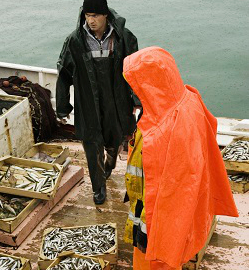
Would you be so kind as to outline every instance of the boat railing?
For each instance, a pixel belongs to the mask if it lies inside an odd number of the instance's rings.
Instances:
[[[57,70],[39,67],[17,64],[2,62],[0,62],[0,78],[6,78],[10,76],[25,76],[34,83],[38,83],[51,91],[51,102],[54,109],[55,109],[55,93],[57,77]],[[231,142],[235,136],[249,136],[249,119],[242,119],[244,120],[221,117],[217,117],[218,121],[218,132],[217,138],[218,144],[224,146]],[[70,87],[70,103],[74,106],[74,94],[73,87]],[[74,111],[70,115],[70,120],[68,121],[69,125],[74,123]]]
[[[0,77],[3,78],[7,78],[10,76],[26,76],[28,80],[34,83],[37,83],[51,91],[51,102],[54,109],[55,109],[55,93],[57,77],[57,70],[55,69],[44,68],[40,67],[17,64],[12,63],[0,62]],[[73,106],[74,104],[74,94],[73,87],[71,87],[70,90],[70,102]],[[73,125],[74,116],[74,112],[72,112],[70,116],[70,120],[68,122]]]

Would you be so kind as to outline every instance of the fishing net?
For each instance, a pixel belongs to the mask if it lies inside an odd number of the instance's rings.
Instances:
[[[57,127],[57,122],[55,113],[52,107],[51,100],[50,102],[51,91],[43,87],[36,83],[32,83],[32,82],[28,80],[24,81],[20,78],[16,76],[11,76],[7,78],[0,78],[0,88],[5,92],[10,95],[14,95],[18,96],[27,97],[29,100],[31,111],[32,122],[33,128],[34,137],[36,142],[44,141],[51,138],[53,131],[55,131]],[[5,87],[2,83],[8,81],[9,85]]]

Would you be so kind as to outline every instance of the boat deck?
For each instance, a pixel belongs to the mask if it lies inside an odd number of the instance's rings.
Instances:
[[[32,264],[32,269],[38,269],[37,261],[43,233],[44,229],[53,226],[80,226],[96,224],[102,224],[108,222],[112,222],[117,223],[118,233],[118,262],[117,269],[132,269],[132,246],[123,242],[122,238],[129,205],[122,202],[125,194],[124,175],[126,168],[126,163],[125,156],[121,156],[122,160],[118,159],[117,166],[107,183],[107,200],[103,205],[97,206],[93,203],[90,179],[88,173],[86,160],[81,143],[73,142],[60,143],[60,145],[69,145],[72,164],[84,167],[85,176],[52,210],[32,232],[26,240],[21,245],[18,249],[8,248],[0,248],[0,252],[5,252],[14,255],[25,257],[31,260]],[[219,221],[202,262],[201,263],[199,269],[206,270],[244,270],[249,269],[249,219],[248,214],[249,192],[242,194],[234,194],[237,206],[240,214],[240,218],[218,217]]]

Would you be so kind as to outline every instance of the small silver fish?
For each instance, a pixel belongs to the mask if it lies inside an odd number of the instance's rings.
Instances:
[[[16,213],[14,209],[9,205],[5,203],[4,202],[3,207],[11,213],[16,216]]]

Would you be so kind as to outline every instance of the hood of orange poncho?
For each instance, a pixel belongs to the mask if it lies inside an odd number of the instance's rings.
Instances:
[[[174,59],[168,52],[158,47],[150,47],[141,50],[125,58],[123,71],[125,78],[141,101],[143,108],[143,115],[138,124],[143,136],[143,164],[145,179],[145,205],[148,240],[146,259],[161,261],[172,267],[177,267],[191,259],[204,245],[207,239],[214,215],[222,215],[237,216],[238,214],[233,198],[222,158],[216,139],[217,122],[215,117],[209,112],[204,104],[198,91],[193,87],[184,85]]]

